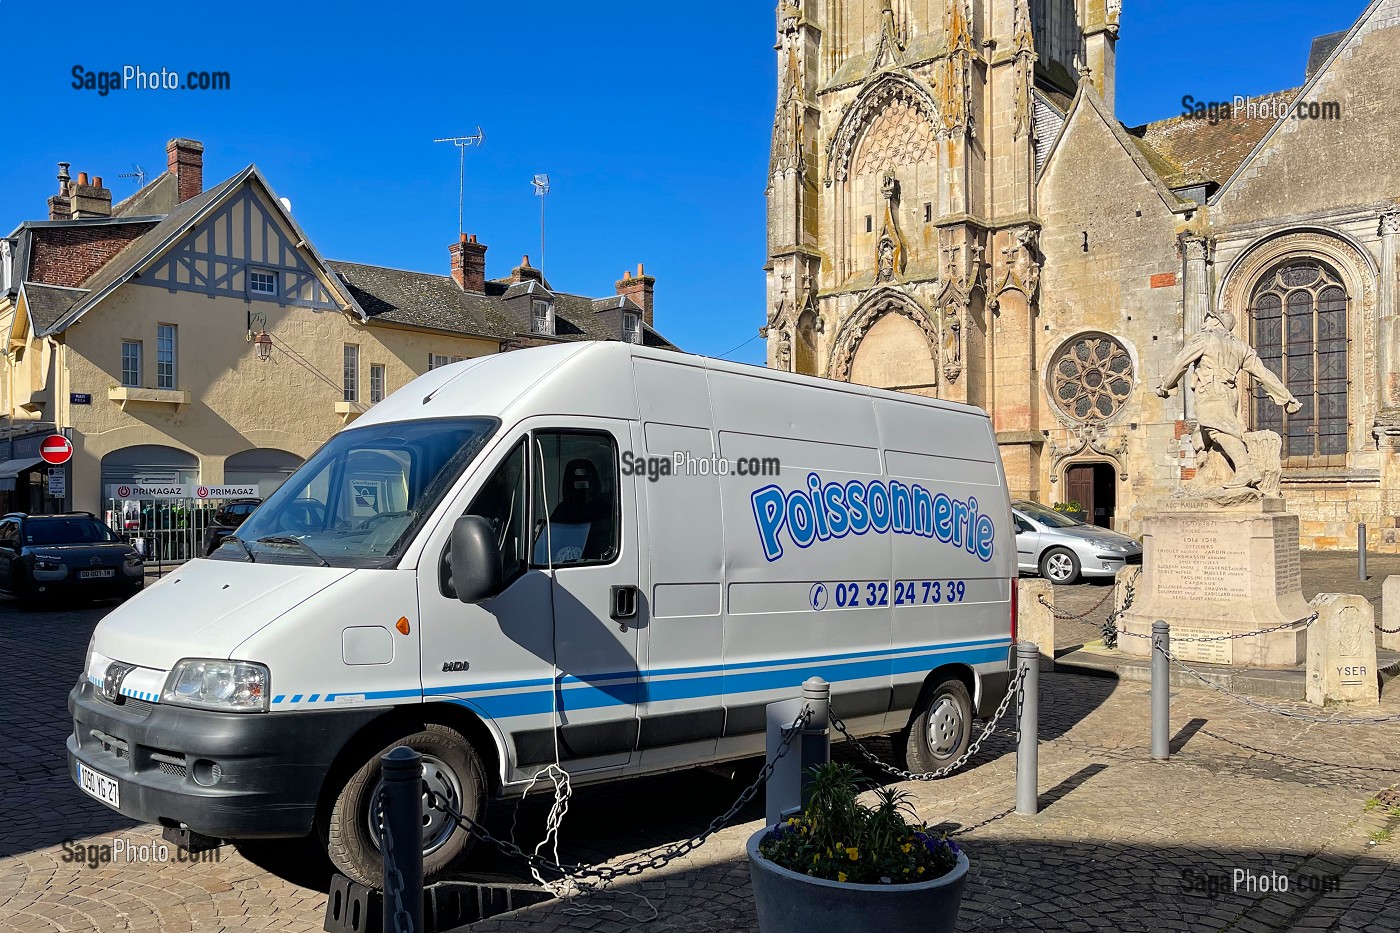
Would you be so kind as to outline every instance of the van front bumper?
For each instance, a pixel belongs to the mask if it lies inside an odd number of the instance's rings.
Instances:
[[[336,756],[359,730],[385,711],[378,707],[298,713],[224,713],[128,700],[119,705],[106,702],[91,683],[83,679],[68,696],[74,727],[67,739],[70,777],[78,783],[78,762],[118,782],[121,814],[145,822],[182,827],[219,839],[240,839],[303,836],[312,830],[323,782]]]

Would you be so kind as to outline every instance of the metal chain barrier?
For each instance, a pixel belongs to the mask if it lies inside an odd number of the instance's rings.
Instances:
[[[1373,625],[1377,631],[1387,634],[1400,634],[1400,626],[1393,628],[1387,628],[1377,622]]]
[[[380,845],[386,867],[386,889],[384,893],[384,906],[394,905],[393,917],[394,927],[397,933],[414,933],[412,918],[405,906],[404,879],[395,862],[392,834],[387,831],[387,822],[384,816],[384,812],[387,790],[382,787],[376,800],[379,814],[379,833]]]
[[[1039,603],[1049,609],[1056,619],[1063,621],[1080,621],[1099,610],[1109,598],[1114,595],[1115,589],[1110,589],[1099,602],[1089,609],[1079,614],[1072,614],[1056,609],[1052,603],[1046,601],[1043,595],[1038,595],[1037,599]]]
[[[1214,690],[1261,711],[1314,723],[1332,725],[1372,725],[1400,721],[1400,714],[1379,717],[1345,718],[1316,716],[1298,711],[1285,709],[1261,702],[1245,695],[1236,693],[1215,683],[1177,658],[1170,649],[1157,645],[1156,650],[1160,651],[1171,662]]]
[[[967,751],[949,766],[932,772],[911,772],[900,769],[881,760],[855,737],[849,731],[846,725],[836,714],[834,709],[829,711],[830,724],[844,736],[846,740],[867,762],[888,774],[910,781],[930,781],[944,777],[960,769],[977,753],[984,741],[992,735],[998,722],[1005,714],[1013,698],[1019,695],[1024,674],[1019,672],[1008,687],[1007,692],[982,734],[970,745]]]
[[[553,873],[570,882],[580,895],[596,893],[618,878],[640,874],[649,869],[659,869],[703,845],[709,838],[729,824],[745,806],[749,804],[772,775],[779,760],[787,754],[794,740],[811,718],[811,710],[805,710],[788,729],[773,758],[765,763],[756,779],[741,792],[731,807],[713,820],[703,831],[681,842],[657,849],[617,865],[589,865],[558,862],[537,854],[526,852],[513,842],[496,838],[479,823],[452,808],[445,798],[430,789],[426,790],[429,806],[444,812],[478,840],[491,845],[508,857],[522,861],[530,868]]]

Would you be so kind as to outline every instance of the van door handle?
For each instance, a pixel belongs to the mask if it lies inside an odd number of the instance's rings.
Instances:
[[[630,585],[612,585],[610,595],[611,610],[610,615],[613,620],[620,623],[621,630],[626,631],[626,621],[637,618],[639,596],[638,587]]]

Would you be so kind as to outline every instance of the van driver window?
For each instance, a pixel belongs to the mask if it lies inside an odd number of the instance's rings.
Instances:
[[[501,579],[504,584],[514,579],[525,567],[526,557],[528,506],[526,499],[526,445],[523,440],[502,462],[477,494],[466,513],[485,518],[490,525],[501,556]]]
[[[612,437],[602,434],[555,432],[536,433],[533,457],[534,491],[533,498],[534,536],[532,559],[533,566],[560,566],[611,562],[619,552],[619,481],[616,450]]]

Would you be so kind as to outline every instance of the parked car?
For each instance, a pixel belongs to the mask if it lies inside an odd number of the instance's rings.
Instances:
[[[1037,573],[1057,584],[1074,583],[1081,578],[1112,577],[1124,566],[1142,563],[1142,546],[1137,540],[1109,529],[1087,524],[1076,518],[1038,503],[1019,500],[1012,503],[1013,518],[1015,523],[1019,571]]]
[[[259,498],[241,498],[228,501],[215,510],[211,522],[206,529],[204,541],[205,555],[212,554],[222,543],[224,539],[235,531],[243,522],[263,501]]]
[[[74,597],[92,599],[131,596],[142,588],[144,581],[144,563],[136,550],[89,512],[46,515],[8,514],[0,519],[0,590],[26,602],[34,602],[43,597]]]

